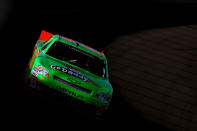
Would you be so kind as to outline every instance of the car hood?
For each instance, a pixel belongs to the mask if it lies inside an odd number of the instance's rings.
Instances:
[[[58,77],[66,81],[76,85],[79,86],[83,87],[87,89],[92,90],[96,92],[103,92],[101,91],[108,92],[112,92],[112,88],[110,83],[108,80],[93,74],[89,72],[88,71],[64,61],[58,60],[54,58],[43,53],[40,53],[38,57],[39,57],[39,63],[46,68],[49,72],[50,78],[52,79],[55,77],[53,76]]]

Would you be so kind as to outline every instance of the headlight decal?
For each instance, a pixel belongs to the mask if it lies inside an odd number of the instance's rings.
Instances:
[[[106,101],[104,102],[109,102],[111,98],[111,96],[109,94],[105,93],[97,93],[95,96],[100,99]]]

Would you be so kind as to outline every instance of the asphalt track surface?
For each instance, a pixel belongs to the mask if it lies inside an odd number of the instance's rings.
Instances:
[[[3,72],[3,81],[5,84],[2,88],[3,105],[2,112],[4,115],[3,119],[6,124],[6,128],[13,127],[23,129],[29,129],[33,128],[38,129],[60,129],[95,130],[113,130],[117,129],[126,130],[159,130],[163,131],[176,130],[196,130],[196,94],[195,89],[196,83],[196,25],[197,21],[193,17],[196,11],[196,5],[157,5],[151,4],[147,6],[139,3],[120,8],[120,5],[111,7],[105,6],[100,11],[100,7],[89,6],[81,8],[76,7],[64,8],[64,6],[55,7],[45,5],[45,7],[30,2],[30,6],[21,6],[17,3],[15,7],[3,27],[1,32],[3,47],[1,52],[2,60],[1,68]],[[75,111],[71,108],[60,105],[38,96],[32,94],[24,89],[23,74],[33,50],[34,45],[43,29],[54,33],[58,33],[98,49],[104,49],[109,60],[110,68],[110,80],[114,89],[114,95],[108,115],[102,120],[95,119],[81,113]],[[155,14],[156,11],[160,14]]]
[[[197,116],[196,117],[197,96],[196,98],[197,74],[197,43],[197,25],[189,25],[187,26],[183,26],[170,28],[158,29],[143,31],[130,35],[122,36],[118,38],[110,45],[106,48],[111,59],[111,76],[114,82],[119,85],[118,91],[125,101],[148,118],[158,123],[164,124],[170,128],[178,130],[196,130]]]

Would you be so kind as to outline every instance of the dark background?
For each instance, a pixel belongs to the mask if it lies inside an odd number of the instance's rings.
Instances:
[[[112,84],[114,88],[114,95],[111,107],[109,111],[109,115],[103,120],[96,120],[72,111],[57,104],[52,103],[30,94],[23,88],[23,73],[31,56],[34,46],[40,34],[41,30],[45,30],[53,33],[57,33],[68,37],[101,50],[108,44],[118,36],[129,33],[129,34],[148,29],[171,27],[182,25],[196,24],[196,18],[197,5],[189,2],[175,2],[151,1],[147,2],[143,1],[134,1],[130,3],[112,2],[73,2],[55,0],[57,1],[24,1],[22,2],[1,0],[0,4],[1,12],[0,16],[1,45],[2,70],[4,79],[2,81],[6,83],[2,88],[6,90],[2,92],[5,113],[6,115],[5,119],[6,123],[17,124],[14,126],[26,128],[25,126],[38,128],[37,124],[43,127],[51,127],[67,129],[68,127],[74,129],[78,128],[83,129],[109,129],[115,129],[119,127],[123,129],[138,130],[142,129],[159,130],[170,130],[163,126],[155,124],[139,115],[137,111],[127,106],[119,96],[116,90],[116,85]]]

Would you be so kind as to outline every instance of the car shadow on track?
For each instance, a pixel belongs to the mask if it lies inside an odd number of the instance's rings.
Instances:
[[[21,103],[22,102],[20,106],[22,116],[23,120],[27,120],[25,122],[29,121],[36,120],[37,122],[50,123],[54,125],[59,125],[63,126],[63,123],[69,123],[70,128],[71,127],[75,127],[75,125],[83,126],[85,125],[91,127],[97,127],[99,130],[104,128],[107,129],[114,129],[123,127],[126,128],[134,130],[142,130],[147,129],[154,130],[166,131],[170,130],[145,119],[133,108],[129,106],[124,102],[123,98],[118,95],[118,91],[116,85],[112,83],[114,89],[114,93],[113,97],[112,102],[108,111],[104,118],[100,119],[96,118],[87,114],[88,113],[80,112],[80,106],[77,110],[72,108],[72,106],[60,104],[36,95],[24,89],[23,96]],[[85,127],[81,127],[84,128],[85,130]]]

